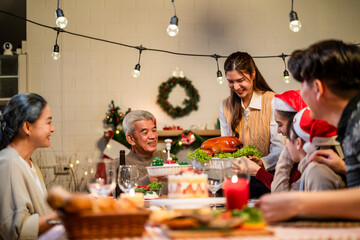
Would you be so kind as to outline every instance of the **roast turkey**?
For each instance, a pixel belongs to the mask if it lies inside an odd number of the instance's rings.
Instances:
[[[215,154],[220,153],[220,152],[225,153],[229,152],[231,153],[237,151],[240,147],[241,149],[243,145],[239,139],[235,137],[227,136],[225,137],[218,137],[209,139],[203,142],[200,148],[200,149],[204,151],[208,154],[212,156]]]

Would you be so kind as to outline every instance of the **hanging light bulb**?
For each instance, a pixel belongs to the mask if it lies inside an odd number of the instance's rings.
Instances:
[[[222,73],[219,69],[217,72],[217,80],[219,84],[223,84],[224,80],[223,79]]]
[[[301,22],[298,19],[297,13],[295,11],[291,11],[289,15],[290,16],[290,20],[289,27],[291,31],[295,32],[299,32],[302,26]]]
[[[140,76],[140,64],[136,64],[134,69],[132,73],[132,75],[135,79],[136,78]]]
[[[172,36],[176,36],[179,32],[178,24],[178,20],[177,16],[173,16],[170,21],[170,23],[168,27],[167,26],[167,31],[168,35],[174,37]]]
[[[289,72],[285,69],[283,74],[284,78],[283,78],[285,83],[288,84],[290,83],[290,79]]]
[[[56,25],[60,28],[62,29],[66,27],[68,23],[68,21],[65,17],[63,12],[62,9],[58,8],[57,9],[55,13],[56,17]]]
[[[52,60],[58,60],[60,57],[59,48],[58,44],[55,44],[53,50],[52,55],[51,53],[51,57],[54,59]]]

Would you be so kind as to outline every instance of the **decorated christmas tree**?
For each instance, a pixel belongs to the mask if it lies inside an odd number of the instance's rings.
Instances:
[[[125,146],[130,149],[131,145],[127,142],[125,134],[123,130],[122,129],[122,123],[124,118],[127,113],[131,111],[130,107],[127,112],[124,115],[124,113],[120,111],[120,107],[116,106],[115,105],[113,100],[112,100],[107,114],[106,115],[105,120],[106,124],[111,126],[112,128],[113,134],[109,134],[112,135],[112,138]]]

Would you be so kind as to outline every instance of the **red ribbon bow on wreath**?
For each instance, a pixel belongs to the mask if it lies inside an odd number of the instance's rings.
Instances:
[[[189,132],[188,134],[183,133],[181,136],[181,140],[182,144],[187,145],[191,145],[195,140],[195,135],[194,137],[193,133]]]

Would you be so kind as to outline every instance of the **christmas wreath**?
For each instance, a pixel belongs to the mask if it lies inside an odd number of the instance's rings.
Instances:
[[[200,96],[197,89],[192,85],[191,81],[184,77],[172,77],[167,81],[162,83],[159,87],[159,93],[157,98],[157,102],[160,106],[167,114],[173,118],[183,117],[188,114],[192,111],[198,109],[197,105],[200,99]],[[169,95],[173,88],[177,85],[179,85],[185,89],[186,95],[190,98],[185,98],[183,102],[185,106],[182,108],[179,106],[174,107],[171,103],[168,102]]]

